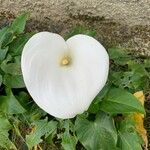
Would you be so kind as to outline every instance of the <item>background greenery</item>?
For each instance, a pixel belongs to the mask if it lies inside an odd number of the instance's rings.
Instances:
[[[20,64],[21,53],[24,45],[34,33],[27,33],[24,31],[27,20],[30,14],[24,13],[16,18],[12,24],[0,30],[0,145],[1,149],[18,149],[22,150],[31,149],[59,149],[72,150],[76,149],[99,150],[142,150],[144,143],[142,139],[137,132],[135,128],[135,123],[131,116],[136,112],[146,114],[144,109],[140,102],[133,95],[133,93],[143,90],[145,94],[149,92],[150,86],[150,58],[140,58],[136,57],[132,54],[126,52],[122,49],[116,48],[110,48],[108,51],[110,58],[110,68],[108,81],[104,88],[97,96],[91,105],[88,111],[72,119],[64,120],[52,117],[38,107],[31,98],[26,89],[23,81]],[[81,27],[77,27],[70,32],[65,38],[66,39],[73,35],[81,33],[92,36],[96,36],[96,32]]]

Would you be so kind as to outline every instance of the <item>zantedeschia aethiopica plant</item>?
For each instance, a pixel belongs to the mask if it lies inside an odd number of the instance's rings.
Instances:
[[[105,84],[108,76],[109,64],[109,58],[107,53],[105,49],[98,41],[93,38],[86,35],[79,34],[72,37],[65,41],[60,35],[52,33],[46,32],[40,32],[31,37],[24,47],[22,54],[21,65],[25,84],[34,101],[36,102],[38,106],[51,115],[60,118],[64,119],[68,118],[72,118],[78,114],[80,114],[87,110],[95,97],[103,87]]]

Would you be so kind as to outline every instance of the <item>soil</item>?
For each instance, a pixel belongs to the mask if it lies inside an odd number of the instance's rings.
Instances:
[[[82,26],[86,28],[93,29],[95,30],[97,34],[97,38],[106,48],[113,47],[121,47],[125,49],[126,50],[134,52],[135,55],[146,56],[150,56],[150,25],[137,25],[131,26],[112,21],[112,20],[104,18],[105,17],[91,17],[87,15],[80,15],[74,16],[70,15],[70,16],[71,17],[64,21],[60,20],[53,20],[48,17],[45,17],[40,20],[35,18],[28,21],[27,26],[27,30],[30,31],[48,31],[58,33],[62,35],[63,36],[70,32],[71,29],[77,26]],[[15,18],[15,15],[8,11],[4,11],[0,13],[0,27],[2,27],[10,23],[13,18]]]
[[[121,47],[129,51],[135,52],[134,54],[139,56],[144,57],[150,56],[150,25],[138,25],[130,26],[121,24],[105,18],[103,17],[91,17],[84,15],[80,15],[76,16],[70,16],[70,18],[64,22],[60,21],[56,21],[46,17],[41,21],[40,20],[32,19],[27,22],[27,26],[26,30],[29,31],[48,31],[58,33],[62,35],[63,36],[67,34],[73,28],[77,26],[82,26],[90,29],[94,29],[95,30],[97,34],[97,38],[106,48],[113,47]],[[9,24],[15,17],[15,15],[8,11],[3,11],[0,15],[0,28],[1,28]],[[146,96],[146,101],[145,105],[147,113],[147,117],[145,119],[145,126],[148,132],[150,138],[150,91]]]

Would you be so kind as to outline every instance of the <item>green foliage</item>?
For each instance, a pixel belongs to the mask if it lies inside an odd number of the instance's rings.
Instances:
[[[120,65],[125,65],[127,62],[128,61],[132,58],[123,50],[118,48],[110,48],[109,50],[108,48],[109,57],[116,63]]]
[[[1,111],[8,114],[15,114],[24,113],[25,111],[25,109],[23,108],[15,97],[10,89],[6,89],[7,96],[0,96],[0,111]]]
[[[29,149],[31,149],[38,144],[45,143],[56,145],[61,149],[70,150],[80,149],[95,150],[141,150],[143,142],[135,129],[135,124],[129,116],[136,112],[145,114],[144,108],[133,95],[135,91],[142,90],[146,93],[150,87],[150,59],[140,59],[133,57],[133,55],[120,48],[110,48],[108,51],[110,58],[110,65],[109,78],[107,83],[103,89],[96,97],[87,111],[73,119],[61,120],[55,118],[49,115],[38,107],[32,100],[25,87],[20,66],[21,53],[25,44],[34,33],[26,33],[24,32],[26,22],[29,15],[28,13],[24,13],[17,17],[11,25],[0,30],[0,147],[7,149],[16,149],[17,143],[13,138],[13,134],[17,135],[24,141],[24,145],[27,145]],[[73,29],[66,37],[66,39],[77,34],[84,34],[95,37],[96,33],[94,30],[90,30],[80,26]],[[122,117],[118,120],[118,115]]]
[[[76,136],[74,132],[76,132],[72,129],[69,128],[71,128],[71,124],[70,126],[71,122],[68,120],[67,120],[63,122],[63,129],[65,129],[65,130],[61,135],[62,143],[61,141],[62,146],[64,149],[65,150],[75,150],[76,148],[77,141],[78,141]],[[73,135],[70,134],[71,131]]]
[[[26,136],[26,142],[29,148],[31,148],[36,145],[40,143],[42,141],[41,137],[45,135],[47,136],[51,134],[57,127],[57,123],[56,121],[52,121],[48,122],[47,120],[40,120],[36,121],[32,124],[33,128],[30,134]]]
[[[119,123],[118,139],[118,144],[121,149],[122,150],[142,150],[141,144],[142,146],[142,141],[138,134],[136,132],[134,128],[135,128],[134,125],[134,123],[129,116],[127,117],[123,120],[123,121]]]
[[[99,113],[101,114],[97,114],[96,118],[94,121],[90,121],[85,118],[79,117],[77,117],[75,124],[77,135],[77,136],[79,140],[84,146],[87,150],[100,150],[98,149],[108,150],[112,149],[115,150],[118,148],[116,147],[117,141],[117,134],[114,123],[113,119],[109,116],[103,113]]]
[[[90,30],[81,26],[78,26],[76,27],[66,35],[65,39],[67,39],[75,35],[79,34],[83,34],[94,37],[96,36],[96,31],[92,30]]]
[[[8,150],[13,149],[17,150],[16,149],[16,148],[14,144],[13,144],[9,138],[9,133],[8,132],[11,128],[12,130],[12,127],[8,120],[8,118],[7,120],[4,116],[0,116],[0,147],[2,147]]]
[[[26,22],[29,16],[29,13],[23,13],[23,14],[17,17],[14,21],[10,27],[10,30],[14,31],[13,32],[18,34],[23,33],[25,28]]]
[[[101,103],[100,105],[100,109],[106,112],[118,114],[116,113],[128,113],[137,112],[142,113],[144,114],[145,112],[143,107],[139,101],[137,100],[135,96],[134,96],[130,93],[122,89],[116,88],[111,88],[104,99]]]
[[[2,83],[2,75],[0,75],[0,87]]]

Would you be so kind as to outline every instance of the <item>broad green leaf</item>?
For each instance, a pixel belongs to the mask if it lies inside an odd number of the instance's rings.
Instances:
[[[29,94],[23,91],[20,91],[18,95],[16,97],[20,103],[26,110],[30,109],[31,105],[31,98]],[[29,108],[29,106],[30,106],[30,107]]]
[[[1,29],[0,32],[0,49],[2,45],[2,43],[3,41],[5,36],[8,31],[8,27],[5,27]]]
[[[4,48],[13,41],[14,37],[14,33],[11,31],[7,31],[7,32],[4,37],[2,43],[2,48]]]
[[[94,100],[90,106],[88,110],[89,113],[91,113],[95,114],[99,112],[100,110],[100,104],[96,101],[98,100]]]
[[[144,67],[146,68],[150,68],[150,57],[149,59],[145,59],[144,62]]]
[[[144,108],[134,95],[133,95],[125,90],[117,88],[112,88],[108,93],[104,100],[102,101],[100,105],[100,109],[106,112],[113,113],[124,113],[139,112],[143,114],[145,113]]]
[[[34,33],[28,33],[21,35],[15,39],[14,40],[9,46],[10,48],[9,49],[9,53],[13,56],[21,55],[23,48],[25,44],[33,34]]]
[[[20,64],[16,63],[7,63],[7,60],[4,60],[1,65],[1,68],[5,73],[13,75],[21,75],[22,74],[21,69],[21,68]]]
[[[111,117],[103,113],[101,113],[97,115],[95,121],[89,121],[85,118],[79,117],[78,116],[75,122],[75,125],[77,136],[79,140],[87,150],[101,150],[99,149],[106,150],[111,150],[111,149],[115,150],[117,149],[116,147],[117,139],[117,135],[115,127],[114,122]]]
[[[148,88],[149,88],[149,81],[148,76],[141,76],[140,74],[136,73],[137,74],[133,74],[133,76],[131,78],[131,82],[134,89],[136,89],[135,92],[139,90],[144,90]]]
[[[100,110],[100,103],[99,102],[103,100],[103,99],[111,88],[111,85],[110,84],[106,84],[104,87],[99,93],[94,100],[90,106],[88,110],[89,113],[94,113],[95,114],[99,112]]]
[[[122,150],[143,150],[140,144],[136,133],[131,133],[127,132],[123,133],[119,132],[119,146],[121,149]]]
[[[15,114],[24,113],[25,111],[25,109],[23,108],[15,97],[10,89],[7,89],[6,92],[7,92],[7,96],[0,96],[0,110],[5,113],[10,114]]]
[[[117,72],[118,71],[110,73],[109,78],[110,82],[119,87],[123,89],[126,88],[131,88],[132,90],[133,86],[132,83],[131,78],[133,74],[133,72],[123,72],[121,71]]]
[[[137,63],[134,61],[129,61],[128,64],[129,69],[131,69],[134,74],[139,74],[141,77],[145,76],[149,76],[148,72],[145,70],[144,65]]]
[[[2,83],[2,75],[0,73],[0,87]]]
[[[34,146],[40,143],[41,141],[42,143],[42,141],[41,137],[45,135],[45,134],[49,134],[53,133],[53,132],[57,127],[57,123],[56,121],[52,121],[48,122],[47,120],[37,120],[39,121],[35,121],[32,125],[33,125],[33,130],[30,135],[27,135],[26,138],[26,143],[30,149]]]
[[[24,88],[25,86],[22,75],[11,75],[8,74],[4,75],[3,80],[3,82],[7,87],[12,88]]]
[[[136,91],[144,89],[142,90],[144,90],[148,88],[149,84],[148,77],[142,76],[138,73],[134,73],[133,71],[125,71],[127,72],[123,71],[125,72],[119,71],[120,72],[115,71],[117,72],[111,72],[109,76],[109,81],[115,85],[116,86],[123,89],[126,88],[130,89],[132,91],[136,92]]]
[[[3,61],[5,58],[8,51],[8,47],[7,47],[3,49],[0,49],[0,61]]]
[[[127,116],[125,119],[120,122],[120,124],[118,134],[119,136],[118,141],[118,145],[121,149],[122,150],[142,150],[141,144],[142,146],[142,140],[138,134],[137,133],[135,129],[135,125],[133,121],[130,117],[131,116]]]
[[[132,58],[128,55],[127,54],[123,49],[117,48],[111,48],[109,49],[108,50],[108,51],[110,59],[114,60],[115,63],[120,65],[124,65],[127,64],[128,60],[129,60]]]
[[[8,120],[4,117],[2,116],[0,116],[0,147],[4,148],[8,150],[12,149],[16,150],[16,148],[14,144],[13,144],[9,138],[9,136],[8,131],[12,129],[12,127]]]
[[[24,114],[27,120],[31,122],[33,122],[38,120],[42,117],[46,115],[47,113],[41,109],[32,101],[31,101],[27,103],[25,107],[27,111],[26,112],[25,114]]]
[[[14,31],[13,32],[18,34],[23,33],[23,32],[25,28],[26,22],[29,16],[29,13],[24,13],[22,14],[16,18],[10,27],[10,30]]]
[[[65,150],[76,150],[77,138],[74,133],[72,136],[70,133],[70,124],[69,120],[66,120],[64,124],[66,125],[64,125],[65,131],[65,132],[61,134],[61,138],[62,140],[61,144],[64,149]]]

